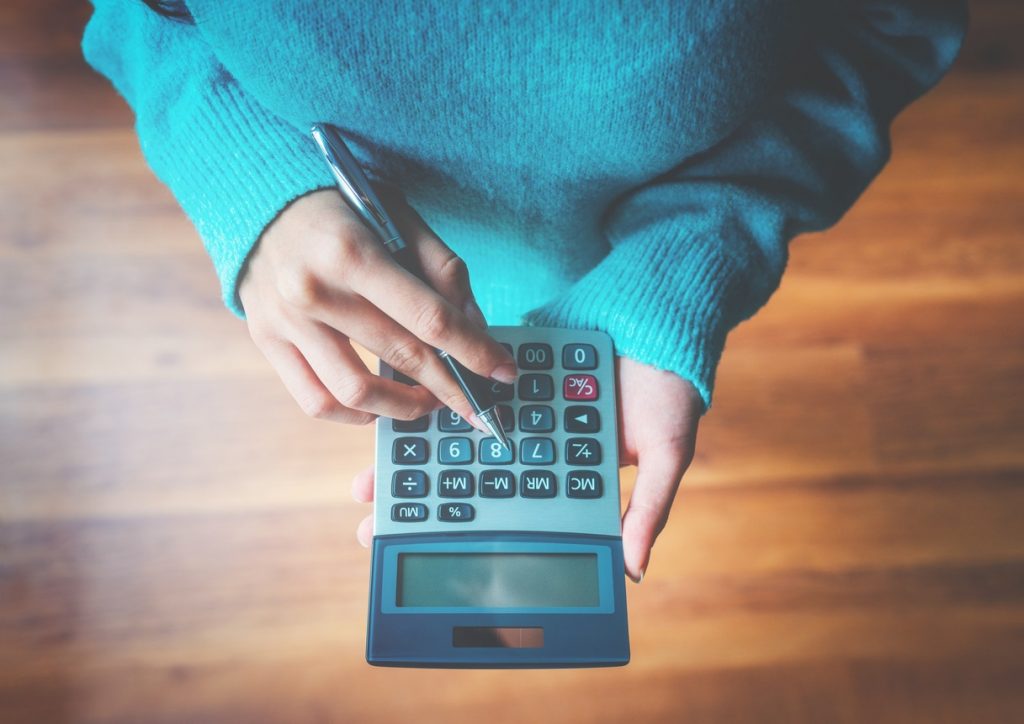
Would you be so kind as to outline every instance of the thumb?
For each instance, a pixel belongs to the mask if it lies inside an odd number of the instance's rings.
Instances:
[[[692,457],[692,445],[688,448],[679,444],[656,444],[639,453],[637,478],[627,509],[623,517],[623,544],[626,573],[633,581],[639,583],[642,579],[649,564],[651,551],[656,538],[667,522],[672,503],[683,475]]]

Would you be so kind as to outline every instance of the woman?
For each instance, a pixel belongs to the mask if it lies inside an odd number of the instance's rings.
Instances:
[[[90,63],[109,77],[135,110],[143,153],[194,221],[217,268],[227,306],[246,319],[253,338],[307,414],[343,422],[366,423],[380,415],[410,420],[443,403],[467,417],[472,412],[429,350],[441,345],[478,373],[507,382],[516,374],[513,359],[485,333],[485,322],[603,329],[613,337],[619,357],[621,461],[638,465],[637,482],[622,524],[627,573],[639,582],[693,451],[698,419],[710,404],[714,373],[728,331],[761,307],[779,283],[791,237],[835,223],[883,166],[888,156],[888,128],[895,114],[939,79],[957,54],[967,19],[961,0],[734,0],[681,3],[517,3],[512,7],[449,0],[406,7],[368,2],[224,3],[206,0],[144,5],[137,0],[97,0],[82,46]],[[306,130],[316,120],[339,126],[373,179],[388,189],[386,201],[415,247],[434,290],[397,267],[342,202]],[[348,342],[356,341],[423,385],[409,388],[371,375]],[[372,468],[357,476],[354,490],[363,501],[372,494]],[[365,520],[358,533],[364,545],[371,533]]]

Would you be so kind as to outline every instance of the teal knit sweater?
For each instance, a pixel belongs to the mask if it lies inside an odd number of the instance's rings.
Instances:
[[[111,80],[135,111],[143,153],[195,224],[218,272],[227,306],[242,315],[236,289],[248,255],[265,227],[291,200],[333,183],[307,132],[313,121],[339,126],[372,177],[396,184],[429,224],[469,265],[474,289],[488,322],[602,329],[613,337],[618,353],[690,379],[709,405],[715,369],[729,330],[756,311],[778,286],[792,236],[834,224],[882,167],[888,156],[888,128],[896,113],[938,80],[957,54],[967,19],[963,0],[693,0],[689,2],[517,2],[326,0],[242,2],[187,0],[194,23],[162,18],[138,0],[97,0],[82,44],[87,61]]]

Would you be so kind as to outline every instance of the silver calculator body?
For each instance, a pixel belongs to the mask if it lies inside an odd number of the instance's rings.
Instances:
[[[511,453],[445,407],[413,422],[379,418],[376,424],[376,484],[367,660],[376,665],[462,667],[548,667],[621,665],[628,662],[629,653],[621,537],[614,347],[604,332],[552,328],[497,326],[487,331],[514,354],[520,371],[515,386],[495,383],[502,423],[513,447]],[[380,375],[413,384],[382,361]]]

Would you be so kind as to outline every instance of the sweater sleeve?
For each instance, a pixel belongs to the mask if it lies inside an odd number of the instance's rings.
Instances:
[[[244,316],[237,294],[237,286],[246,258],[264,228],[290,201],[313,189],[333,186],[331,178],[308,135],[268,111],[242,89],[215,56],[194,24],[178,22],[159,16],[139,0],[94,0],[94,12],[86,28],[82,45],[85,59],[110,80],[134,111],[142,151],[152,169],[171,190],[196,227],[216,268],[225,304],[239,316]]]
[[[822,9],[817,39],[797,68],[751,119],[713,148],[621,196],[606,210],[604,229],[612,251],[564,293],[524,316],[525,323],[605,330],[613,337],[618,353],[691,380],[709,407],[716,367],[730,329],[756,312],[777,288],[786,263],[788,241],[797,234],[830,226],[850,207],[889,158],[889,126],[897,113],[939,80],[957,55],[966,26],[966,9],[963,0],[839,0]]]

